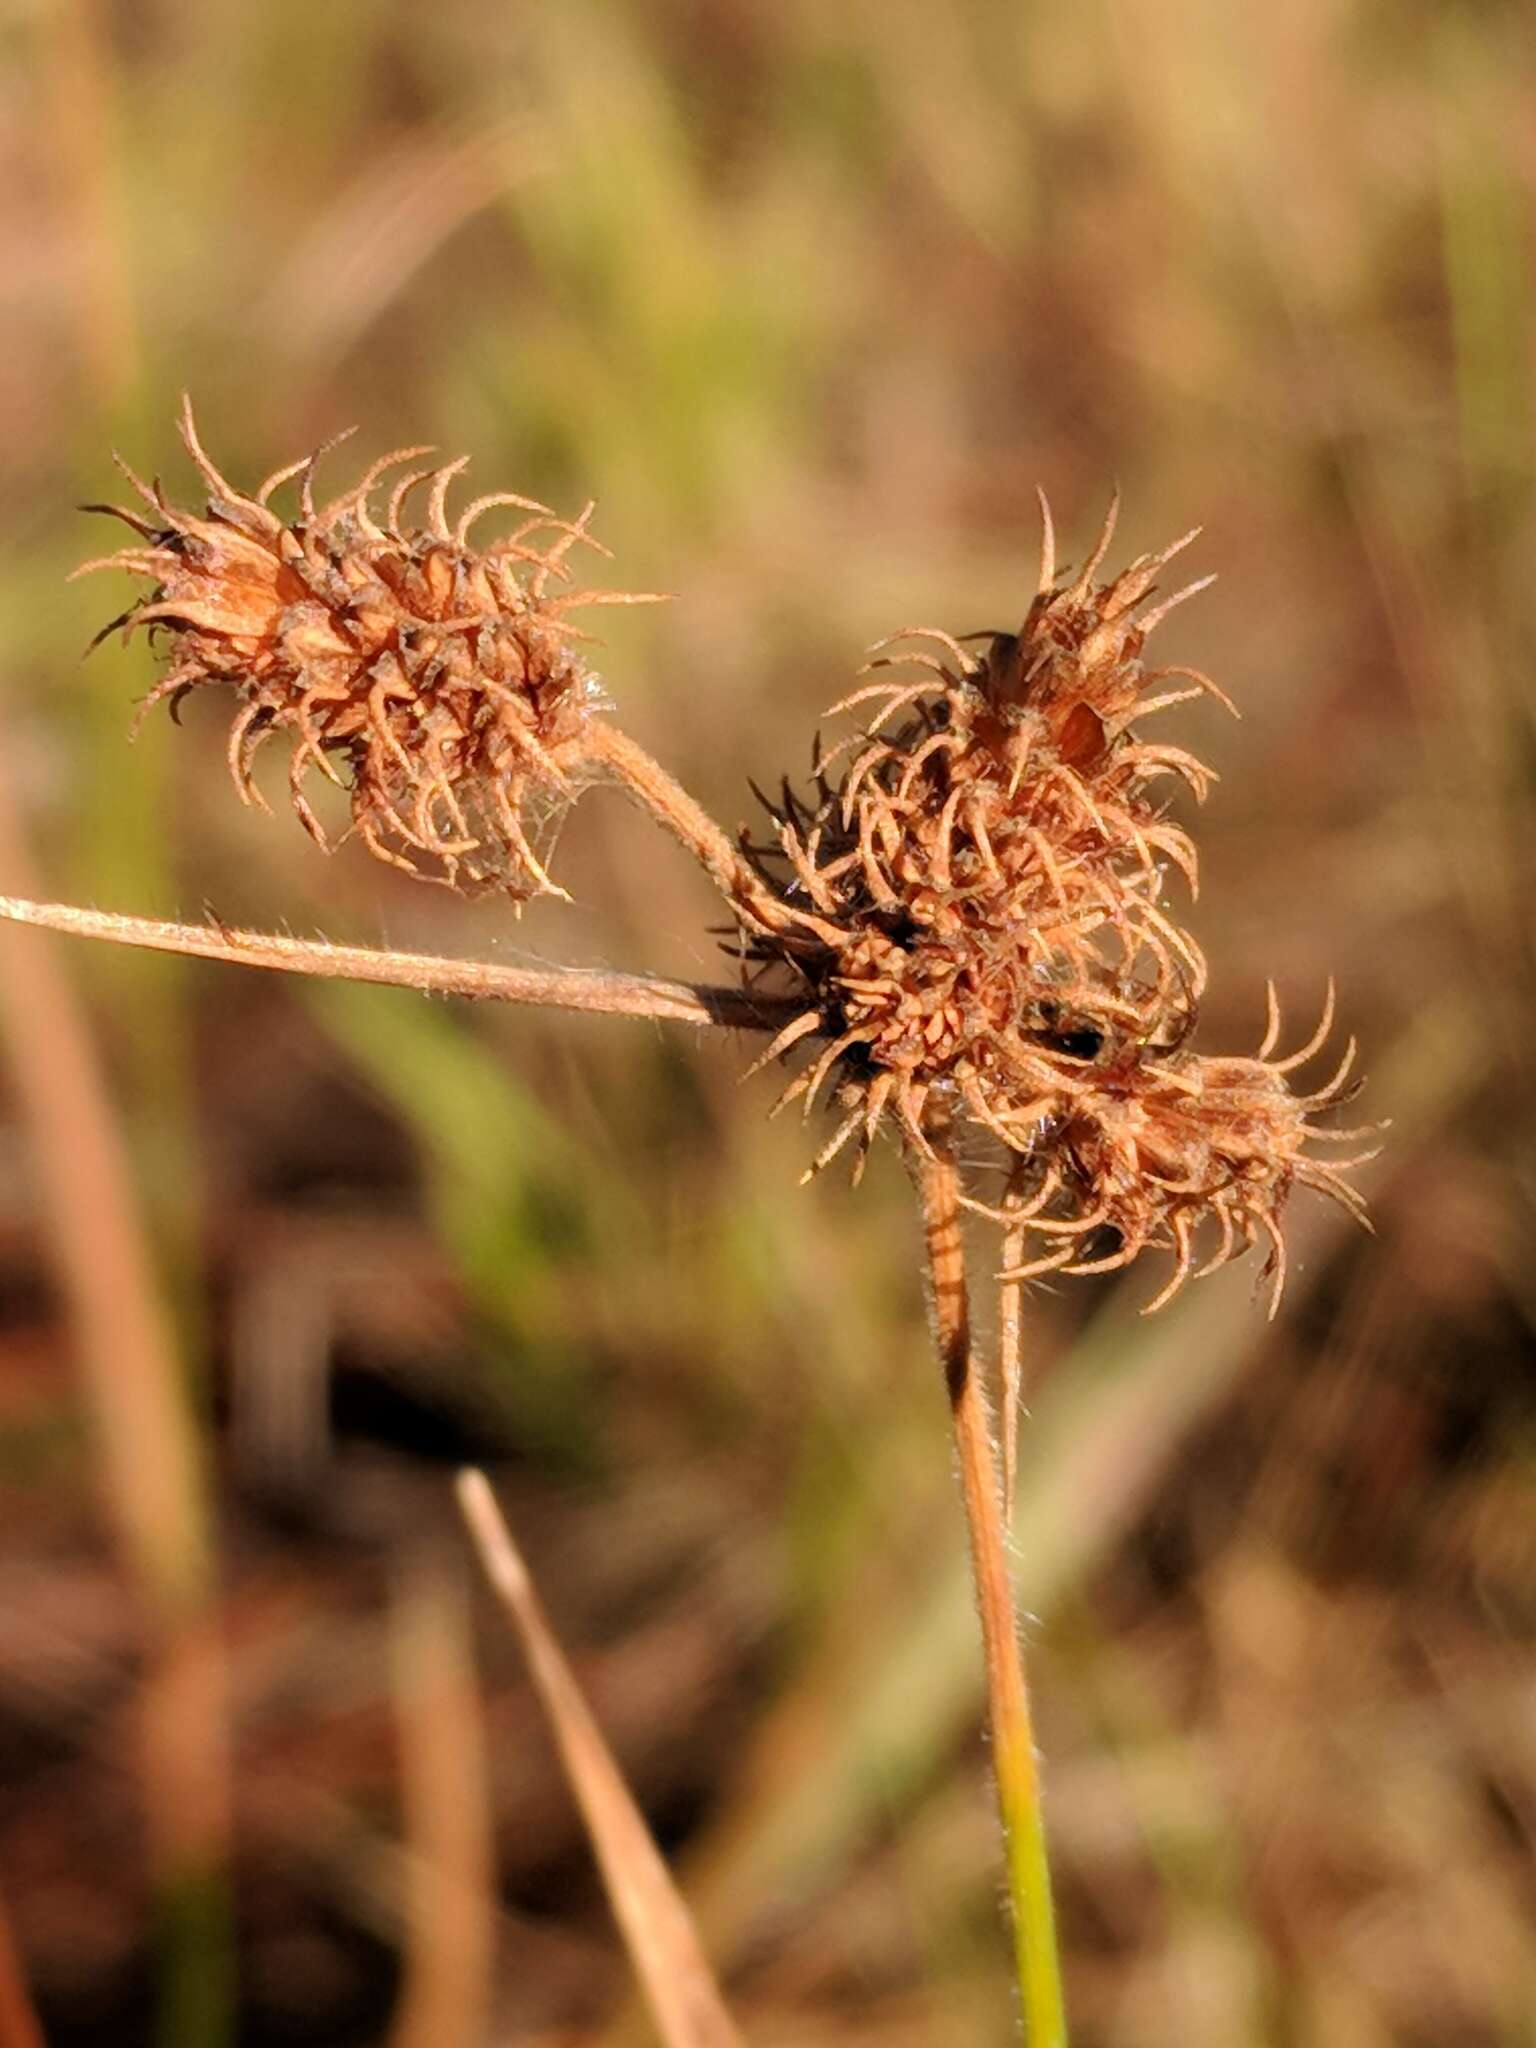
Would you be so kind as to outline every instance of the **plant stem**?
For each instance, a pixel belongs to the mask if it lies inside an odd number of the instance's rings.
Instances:
[[[931,1154],[914,1156],[913,1169],[922,1210],[933,1329],[949,1400],[983,1640],[995,1783],[1004,1837],[1017,1969],[1028,2048],[1064,2048],[1067,2036],[1038,1770],[1006,1541],[997,1456],[971,1338],[957,1168],[946,1130],[930,1131]]]
[[[804,1008],[803,1002],[757,997],[744,989],[691,984],[600,970],[523,968],[343,945],[212,925],[197,926],[0,895],[0,919],[117,943],[278,971],[414,988],[418,991],[598,1013],[657,1018],[699,1026],[720,1025],[739,1029],[778,1030]]]
[[[732,840],[689,793],[652,755],[617,726],[594,718],[587,727],[584,748],[588,760],[607,769],[632,797],[698,860],[729,902],[771,932],[782,927],[785,913]]]

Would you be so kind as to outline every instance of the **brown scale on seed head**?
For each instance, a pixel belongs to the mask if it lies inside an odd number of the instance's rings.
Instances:
[[[1358,1199],[1333,1170],[1305,1156],[1309,1114],[1337,1096],[1292,1097],[1283,1076],[1297,1061],[1245,1061],[1205,1060],[1185,1049],[1207,974],[1199,949],[1162,903],[1170,867],[1196,887],[1195,848],[1157,801],[1170,778],[1202,799],[1214,777],[1192,754],[1142,739],[1134,724],[1180,700],[1223,693],[1199,671],[1144,664],[1146,636],[1167,612],[1209,578],[1146,610],[1160,570],[1194,535],[1095,583],[1116,524],[1113,506],[1097,547],[1073,581],[1058,581],[1048,507],[1038,591],[1018,632],[971,635],[969,647],[931,628],[894,635],[867,665],[878,676],[832,709],[870,706],[865,728],[819,761],[812,791],[769,804],[778,844],[747,849],[777,897],[778,919],[745,921],[748,974],[802,992],[807,1008],[777,1038],[766,1059],[809,1041],[813,1057],[779,1098],[809,1108],[827,1086],[843,1114],[810,1171],[856,1144],[855,1178],[888,1115],[918,1149],[933,1111],[968,1124],[1011,1164],[1005,1205],[979,1205],[1012,1227],[1042,1232],[1050,1248],[1026,1270],[1106,1271],[1158,1243],[1175,1250],[1176,1272],[1160,1303],[1191,1273],[1196,1225],[1209,1218],[1219,1234],[1205,1271],[1262,1238],[1280,1274],[1279,1209],[1294,1182],[1318,1186],[1358,1212]],[[1083,1247],[1099,1230],[1113,1234],[1114,1249],[1091,1259]]]
[[[566,615],[579,604],[651,602],[649,594],[562,590],[575,547],[601,549],[589,533],[590,505],[572,522],[515,493],[487,494],[450,515],[447,492],[467,463],[419,464],[427,448],[404,449],[378,460],[354,486],[323,505],[314,498],[318,453],[273,474],[250,496],[237,491],[207,458],[185,402],[180,430],[210,495],[203,514],[178,507],[123,467],[146,509],[102,506],[133,528],[142,541],[85,568],[116,567],[150,579],[152,591],[112,625],[167,634],[170,667],[139,712],[168,700],[174,713],[186,694],[210,683],[232,687],[238,707],[227,745],[231,774],[244,801],[264,803],[251,775],[259,748],[276,735],[289,745],[289,794],[300,821],[324,847],[328,839],[305,790],[311,770],[348,791],[352,828],[375,856],[414,875],[470,892],[501,891],[516,901],[556,890],[533,844],[580,783],[583,728],[598,694],[594,678],[569,643],[580,635]],[[478,548],[470,537],[481,516],[503,507],[525,515],[511,534]],[[295,481],[299,510],[287,521],[270,508],[273,493]],[[416,491],[426,493],[421,524],[407,524],[406,509]]]

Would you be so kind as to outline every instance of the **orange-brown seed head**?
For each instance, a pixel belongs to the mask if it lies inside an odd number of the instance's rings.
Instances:
[[[1186,1050],[1160,1057],[1141,1048],[1097,1068],[1089,1085],[1070,1105],[1055,1136],[1060,1188],[1030,1226],[1056,1243],[1055,1255],[1039,1263],[1070,1272],[1104,1272],[1129,1264],[1148,1247],[1165,1246],[1175,1253],[1173,1274],[1149,1307],[1161,1307],[1192,1277],[1200,1277],[1257,1243],[1265,1246],[1272,1286],[1271,1314],[1278,1305],[1287,1269],[1282,1217],[1290,1194],[1299,1183],[1324,1192],[1364,1223],[1364,1202],[1343,1173],[1375,1153],[1333,1158],[1310,1149],[1366,1134],[1322,1129],[1315,1119],[1347,1097],[1355,1052],[1352,1040],[1333,1078],[1310,1094],[1292,1090],[1288,1070],[1320,1048],[1316,1038],[1303,1054],[1288,1060],[1204,1056]],[[1114,1248],[1096,1257],[1083,1251],[1083,1235],[1090,1227],[1114,1233]]]
[[[1285,1269],[1278,1220],[1292,1186],[1305,1181],[1360,1213],[1340,1164],[1311,1156],[1312,1112],[1335,1101],[1344,1076],[1312,1098],[1293,1095],[1285,1074],[1320,1047],[1332,1022],[1332,1000],[1313,1045],[1286,1062],[1269,1059],[1279,1019],[1256,1060],[1209,1060],[1187,1049],[1207,974],[1199,947],[1163,905],[1167,869],[1196,881],[1194,844],[1163,812],[1161,786],[1172,777],[1203,798],[1211,773],[1182,749],[1143,741],[1133,723],[1186,697],[1223,694],[1197,670],[1145,666],[1145,640],[1162,615],[1200,583],[1146,611],[1159,572],[1192,536],[1097,583],[1114,527],[1113,508],[1097,546],[1072,582],[1057,579],[1048,508],[1039,589],[1018,634],[980,635],[981,655],[941,630],[908,630],[876,649],[865,683],[833,710],[866,706],[864,730],[819,761],[814,791],[770,806],[778,844],[747,849],[778,896],[779,923],[748,922],[744,950],[755,979],[779,974],[807,1003],[769,1054],[809,1045],[812,1059],[780,1097],[811,1107],[824,1087],[844,1112],[816,1167],[854,1143],[857,1175],[883,1118],[921,1149],[930,1119],[970,1126],[970,1137],[1008,1162],[1003,1206],[979,1204],[1014,1232],[1037,1232],[1045,1246],[1017,1274],[1110,1271],[1158,1244],[1176,1254],[1165,1301],[1194,1270],[1197,1233],[1217,1234],[1203,1271],[1263,1241],[1278,1285]]]
[[[491,494],[450,516],[447,489],[465,462],[403,468],[430,451],[409,448],[378,461],[353,488],[320,507],[313,496],[317,455],[273,475],[251,496],[236,491],[204,454],[187,406],[181,432],[210,494],[201,515],[179,507],[128,473],[147,510],[107,506],[140,534],[140,543],[86,567],[118,567],[149,579],[152,590],[116,624],[165,634],[169,669],[140,711],[213,683],[231,686],[238,704],[227,747],[231,774],[244,800],[262,802],[251,772],[264,742],[278,736],[289,746],[289,793],[298,818],[323,846],[328,838],[307,794],[311,770],[347,790],[352,829],[381,860],[467,892],[501,891],[518,901],[555,888],[535,847],[580,781],[583,732],[598,686],[573,647],[568,612],[580,603],[646,601],[638,596],[566,590],[572,549],[597,546],[587,529],[591,506],[572,522],[517,494]],[[479,517],[504,506],[521,515],[512,534],[479,548],[470,538]],[[268,502],[279,485],[297,479],[298,514],[281,519]],[[413,493],[426,493],[421,523],[406,520]]]

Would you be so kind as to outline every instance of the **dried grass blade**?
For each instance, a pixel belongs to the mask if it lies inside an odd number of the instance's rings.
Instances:
[[[460,1505],[483,1566],[518,1635],[594,1845],[608,1894],[665,2048],[744,2048],[743,2039],[726,2009],[689,1913],[609,1750],[543,1612],[528,1573],[483,1473],[468,1469],[457,1481]]]

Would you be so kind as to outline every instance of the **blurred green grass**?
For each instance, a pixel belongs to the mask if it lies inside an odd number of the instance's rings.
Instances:
[[[185,486],[170,419],[183,384],[224,467],[247,478],[356,423],[335,472],[407,440],[473,452],[476,478],[574,505],[594,494],[619,583],[678,592],[673,606],[612,616],[598,663],[630,719],[729,824],[749,813],[744,778],[795,770],[867,641],[908,621],[1006,625],[1030,586],[1036,481],[1078,547],[1118,479],[1130,550],[1206,521],[1196,560],[1222,581],[1168,628],[1168,655],[1212,670],[1244,708],[1237,728],[1194,708],[1179,733],[1218,765],[1195,922],[1215,966],[1202,1042],[1239,1049],[1258,1037],[1266,972],[1299,1017],[1333,969],[1375,1070],[1431,1105],[1417,1122],[1378,1078],[1368,1108],[1406,1118],[1378,1181],[1379,1240],[1320,1243],[1275,1335],[1214,1284],[1164,1336],[1128,1319],[1147,1282],[1039,1298],[1044,1527],[1023,1510],[1025,1582],[1054,1535],[1070,1564],[1045,1582],[1039,1663],[1084,2042],[1528,2042],[1536,1942],[1514,1932],[1529,1901],[1536,1766],[1513,1735],[1475,1742],[1452,1703],[1457,1672],[1497,1702],[1527,1666],[1536,1602],[1502,1530],[1530,1507],[1532,811],[1532,23],[1514,7],[1303,4],[1261,15],[1127,0],[1081,10],[768,6],[765,0],[231,7],[38,0],[4,25],[1,611],[8,743],[57,892],[119,908],[323,929],[332,936],[713,974],[708,895],[611,797],[587,798],[560,852],[579,907],[506,914],[438,899],[233,804],[212,708],[122,742],[145,654],[77,653],[118,601],[108,579],[61,580],[101,539],[69,507],[113,492],[107,449]],[[699,1713],[699,1812],[679,1834],[739,1956],[753,2038],[1003,2039],[1007,1993],[988,1941],[990,1843],[962,1730],[975,1681],[904,1187],[891,1160],[861,1190],[796,1188],[803,1134],[765,1124],[731,1045],[674,1043],[651,1029],[450,1011],[367,990],[257,991],[239,974],[94,954],[70,959],[99,1024],[205,1410],[219,1410],[235,1245],[263,1219],[404,1208],[463,1289],[462,1334],[432,1400],[489,1394],[512,1465],[557,1528],[546,1598],[590,1599],[620,1643],[626,1604],[701,1603],[719,1636],[699,1699],[652,1676],[640,1771]],[[1389,1500],[1393,1479],[1470,1532],[1444,1575],[1360,1548],[1324,1570],[1303,1537],[1339,1490]],[[1297,1682],[1252,1688],[1241,1619],[1211,1589],[1259,1582],[1258,1555],[1281,1582]],[[1259,1414],[1290,1449],[1289,1535],[1219,1479]],[[1345,1708],[1382,1777],[1386,1819],[1342,1826],[1322,1755]],[[1393,1657],[1318,1671],[1310,1646],[1369,1589]],[[1294,1816],[1241,1790],[1273,1745],[1302,1753]],[[1328,1440],[1285,1399],[1339,1372]],[[373,1138],[347,1135],[382,1121],[412,1162],[380,1183]],[[1143,1405],[1092,1402],[1105,1346]],[[1116,1445],[1158,1446],[1129,1514]],[[11,1903],[51,1986],[50,1920]],[[322,1187],[294,1194],[282,1164],[302,1149]]]

